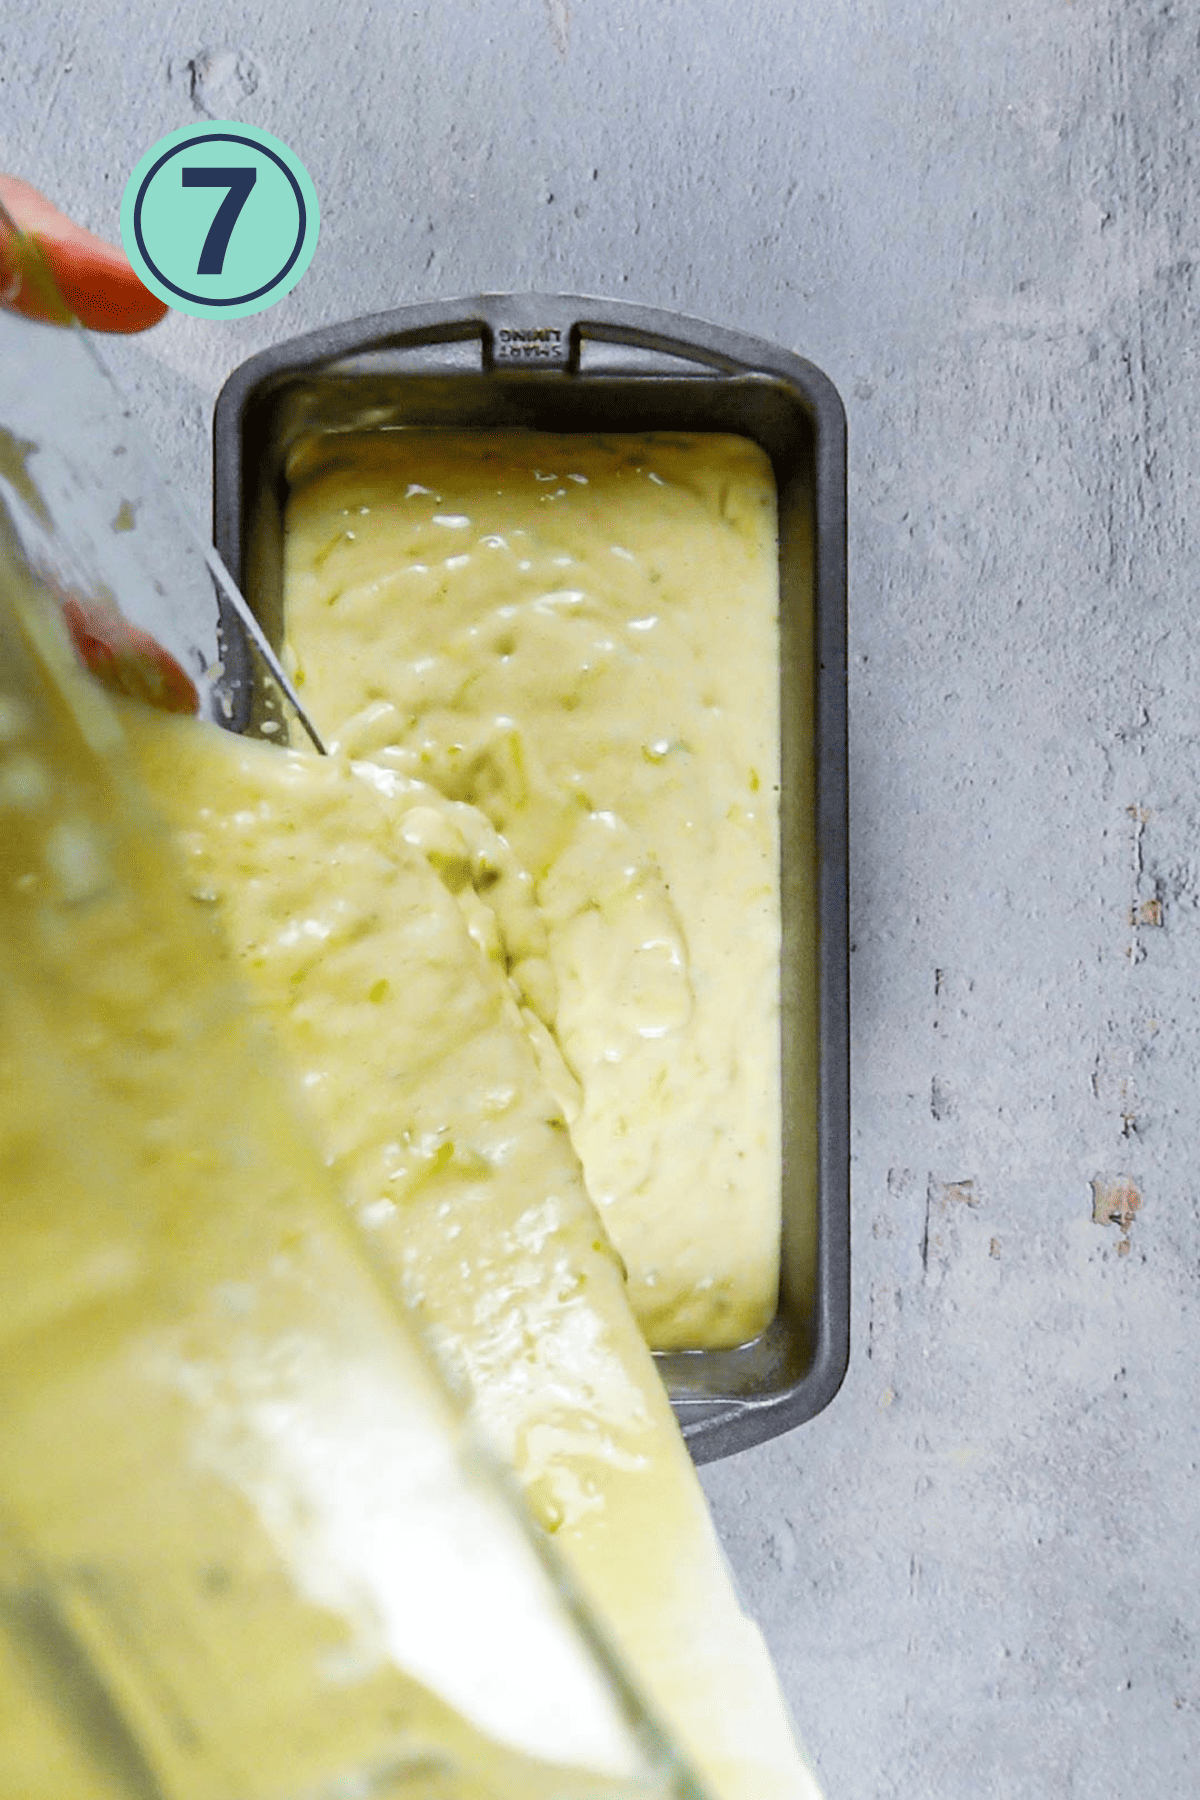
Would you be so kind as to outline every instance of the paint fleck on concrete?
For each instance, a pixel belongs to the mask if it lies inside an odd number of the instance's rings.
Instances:
[[[1091,1182],[1093,1209],[1092,1214],[1093,1222],[1102,1225],[1116,1224],[1121,1228],[1122,1235],[1117,1247],[1119,1256],[1128,1256],[1130,1248],[1130,1230],[1142,1206],[1142,1196],[1136,1183],[1127,1176],[1096,1175]]]

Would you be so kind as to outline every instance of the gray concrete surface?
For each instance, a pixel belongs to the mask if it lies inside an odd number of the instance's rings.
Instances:
[[[235,324],[172,320],[110,358],[198,515],[207,510],[209,409],[225,373],[252,350],[321,322],[409,301],[504,287],[585,290],[680,309],[767,336],[811,356],[841,387],[850,417],[855,1272],[853,1368],[830,1411],[792,1436],[704,1471],[704,1482],[748,1601],[763,1624],[831,1800],[1159,1800],[1200,1790],[1197,1582],[1197,1000],[1200,993],[1200,698],[1196,300],[1200,14],[1185,0],[805,0],[477,0],[277,6],[258,18],[227,0],[26,10],[7,0],[0,160],[110,237],[127,172],[157,137],[205,112],[268,127],[304,156],[324,205],[321,243],[309,275],[277,309]]]

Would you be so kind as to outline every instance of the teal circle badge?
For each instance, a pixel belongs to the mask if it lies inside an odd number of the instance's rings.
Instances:
[[[120,219],[123,246],[141,281],[170,307],[197,317],[231,319],[263,311],[285,296],[297,284],[313,257],[320,225],[316,191],[302,162],[289,147],[265,131],[233,121],[208,121],[176,131],[159,140],[140,160],[125,186]]]

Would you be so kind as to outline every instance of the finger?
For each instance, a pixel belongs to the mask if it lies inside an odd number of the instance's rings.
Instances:
[[[0,200],[21,230],[35,240],[58,292],[70,313],[91,330],[134,333],[158,322],[169,309],[142,285],[123,252],[67,218],[39,191],[17,177],[0,175]],[[37,280],[36,260],[24,246],[0,246],[0,291],[6,304],[29,316],[65,322],[46,284]]]
[[[138,699],[165,711],[194,715],[200,706],[196,687],[181,665],[152,636],[134,625],[112,607],[66,595],[63,601],[63,616],[76,651],[84,663],[108,690]]]

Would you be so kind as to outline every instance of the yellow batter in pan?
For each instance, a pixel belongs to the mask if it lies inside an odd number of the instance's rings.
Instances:
[[[563,1105],[590,1193],[627,1268],[629,1300],[654,1348],[730,1347],[758,1335],[776,1311],[780,1222],[778,777],[778,595],[774,480],[767,457],[746,439],[712,434],[578,437],[510,430],[457,433],[402,430],[324,437],[295,459],[286,525],[285,625],[293,674],[321,727],[345,748],[479,810],[509,848],[526,897],[519,945],[501,944],[546,1055],[543,1069]]]

